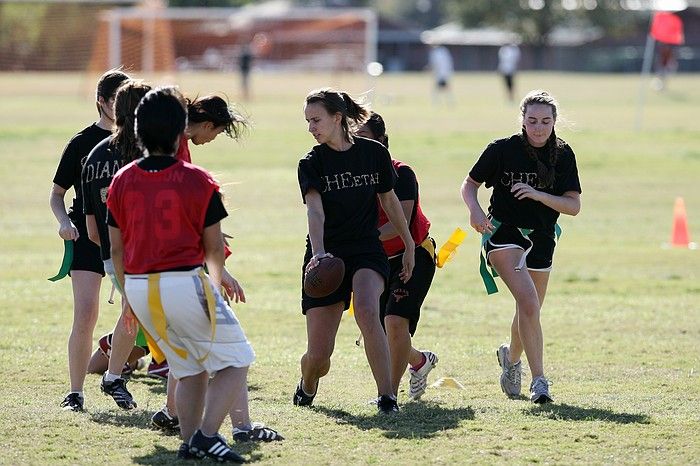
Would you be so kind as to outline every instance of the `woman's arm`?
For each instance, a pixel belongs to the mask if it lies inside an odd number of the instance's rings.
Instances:
[[[202,238],[208,274],[217,289],[221,287],[223,269],[224,265],[224,245],[221,230],[220,221],[205,228],[203,234]]]
[[[125,279],[124,275],[123,252],[123,242],[120,229],[110,225],[108,226],[110,241],[110,247],[111,257],[114,267],[116,280],[121,289],[120,291],[124,291]]]
[[[305,196],[305,200],[307,208],[307,214],[309,237],[313,256],[307,266],[307,271],[317,265],[320,258],[331,255],[326,253],[324,241],[324,229],[325,215],[320,193],[314,189],[309,189]]]
[[[580,212],[581,205],[580,202],[580,194],[576,191],[569,191],[565,192],[560,196],[549,194],[538,190],[531,186],[524,183],[517,183],[512,186],[511,191],[517,199],[521,200],[528,198],[539,202],[560,213],[575,216]]]
[[[74,240],[78,239],[79,235],[78,231],[71,221],[68,215],[65,207],[64,198],[67,190],[54,183],[50,195],[50,207],[59,224],[59,236],[65,240]]]
[[[127,298],[125,291],[125,280],[123,260],[123,243],[120,229],[110,225],[108,228],[110,240],[111,256],[114,267],[117,283],[122,296],[122,314],[121,321],[129,335],[135,335],[137,328],[136,320]]]
[[[91,241],[99,246],[101,243],[95,215],[89,214],[86,217],[86,223],[87,227],[88,237]]]
[[[390,221],[379,227],[380,234],[379,238],[382,242],[393,238],[399,235],[398,231]],[[415,202],[414,200],[404,200],[400,202],[402,210],[407,223],[410,223],[411,216],[413,212],[413,209]]]
[[[478,190],[482,183],[478,182],[467,176],[463,182],[461,188],[461,195],[470,212],[470,225],[479,233],[491,233],[493,230],[493,226],[485,214],[479,203],[477,194]]]
[[[403,265],[402,271],[399,275],[405,284],[410,279],[415,262],[415,244],[409,230],[405,215],[400,202],[393,190],[383,193],[379,193],[378,198],[391,223],[396,229],[404,244]]]

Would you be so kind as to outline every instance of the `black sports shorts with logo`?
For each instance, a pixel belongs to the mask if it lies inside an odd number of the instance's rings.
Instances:
[[[556,244],[554,233],[548,234],[539,230],[533,230],[526,236],[516,227],[509,225],[501,224],[484,246],[488,263],[491,265],[488,258],[489,254],[495,250],[516,248],[528,251],[526,257],[526,265],[529,270],[536,271],[548,271],[552,270],[553,256]]]
[[[431,285],[435,272],[434,240],[430,239],[433,243],[433,253],[421,246],[415,248],[415,265],[410,280],[404,284],[399,277],[402,267],[402,254],[389,259],[390,272],[388,289],[382,295],[380,299],[380,314],[382,325],[384,327],[384,316],[389,315],[396,315],[409,320],[409,333],[414,336],[420,316],[420,309]]]

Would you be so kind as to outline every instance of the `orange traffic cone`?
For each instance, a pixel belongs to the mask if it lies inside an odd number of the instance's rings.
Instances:
[[[676,247],[689,248],[691,244],[688,228],[686,211],[684,201],[682,197],[677,197],[675,201],[673,224],[671,238],[671,246]]]

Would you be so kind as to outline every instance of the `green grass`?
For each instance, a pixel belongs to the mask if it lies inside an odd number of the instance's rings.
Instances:
[[[545,343],[545,365],[557,403],[542,407],[502,396],[494,350],[507,336],[514,302],[507,292],[486,297],[477,272],[478,239],[472,231],[454,260],[437,273],[414,343],[439,353],[441,362],[429,378],[454,377],[466,390],[429,388],[422,402],[408,403],[401,392],[402,412],[381,418],[367,402],[377,393],[363,352],[354,345],[358,328],[346,317],[341,325],[330,374],[322,380],[314,410],[292,407],[291,396],[299,375],[298,361],[306,346],[305,323],[299,308],[300,270],[306,223],[296,179],[296,162],[313,144],[302,115],[302,99],[311,88],[330,84],[358,94],[372,86],[374,107],[387,121],[393,155],[415,167],[421,182],[422,201],[438,244],[457,226],[468,227],[468,215],[459,195],[460,183],[488,141],[517,130],[517,106],[505,103],[499,78],[491,74],[460,75],[455,81],[456,107],[433,107],[430,102],[431,79],[425,74],[386,75],[373,82],[354,75],[253,75],[255,100],[243,106],[256,125],[240,145],[221,138],[206,146],[192,148],[194,160],[212,171],[225,186],[229,212],[223,229],[235,236],[230,268],[244,285],[249,302],[235,309],[259,357],[249,376],[252,416],[280,430],[288,440],[278,444],[238,446],[244,456],[262,464],[315,464],[630,463],[679,464],[700,463],[700,352],[700,251],[668,249],[674,198],[684,197],[693,240],[700,235],[700,149],[698,75],[673,76],[668,93],[647,92],[641,132],[634,131],[640,78],[628,75],[521,74],[517,83],[520,92],[542,86],[558,96],[566,122],[557,131],[576,151],[583,191],[581,214],[560,220],[564,230],[542,315]],[[68,386],[66,346],[72,317],[71,283],[46,281],[58,268],[62,246],[47,201],[56,163],[67,140],[94,117],[93,76],[69,74],[0,74],[0,183],[0,317],[0,464],[171,464],[179,441],[148,429],[148,420],[165,398],[162,384],[137,374],[130,385],[140,407],[126,414],[99,392],[97,375],[86,377],[87,414],[62,413],[57,407]],[[220,91],[236,98],[236,75],[202,74],[155,78],[156,83],[176,82],[192,94]],[[105,281],[96,338],[110,330],[117,316],[117,308],[106,303],[109,284]]]

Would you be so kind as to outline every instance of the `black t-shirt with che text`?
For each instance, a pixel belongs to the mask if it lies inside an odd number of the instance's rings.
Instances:
[[[511,192],[511,188],[514,184],[522,182],[549,194],[560,196],[569,190],[581,193],[581,189],[575,157],[569,145],[558,139],[561,144],[555,166],[555,178],[551,187],[538,187],[539,180],[536,162],[529,157],[519,135],[514,135],[508,138],[497,140],[488,145],[469,173],[470,178],[477,182],[483,182],[487,188],[494,187],[490,200],[489,213],[498,221],[521,228],[540,229],[549,234],[553,234],[554,225],[560,213],[539,202],[529,199],[518,200]],[[536,149],[537,155],[543,162],[548,163],[549,153],[547,147]]]
[[[69,142],[65,148],[62,155],[53,180],[53,183],[67,190],[74,186],[75,193],[75,197],[72,205],[69,210],[69,215],[74,223],[84,225],[85,221],[83,211],[83,198],[81,186],[81,176],[82,168],[91,150],[99,143],[111,135],[111,131],[100,128],[95,123],[75,135]]]
[[[113,177],[125,163],[120,152],[112,142],[113,138],[109,137],[98,144],[90,153],[83,167],[81,178],[84,215],[94,215],[99,233],[101,254],[103,261],[111,258],[108,230],[106,221],[107,213],[107,207],[106,203],[108,189]]]
[[[303,201],[310,189],[314,189],[320,193],[325,217],[324,228],[324,246],[327,252],[340,251],[346,254],[355,254],[382,250],[377,227],[378,217],[377,194],[387,192],[393,189],[397,177],[388,150],[378,142],[363,138],[356,137],[351,148],[343,152],[336,151],[324,144],[316,146],[298,163],[298,179]]]

